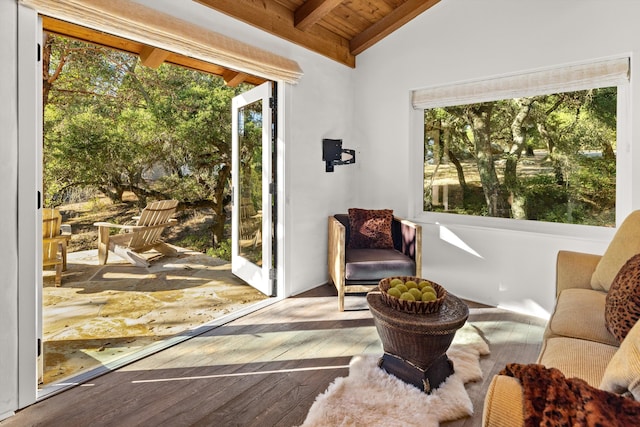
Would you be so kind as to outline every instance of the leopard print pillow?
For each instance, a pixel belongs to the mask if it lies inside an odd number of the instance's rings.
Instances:
[[[373,249],[393,249],[393,241],[391,231],[393,216],[393,210],[386,209],[378,210],[370,210],[354,208],[348,210],[350,233],[348,247],[354,249],[368,248]]]
[[[605,321],[608,330],[621,342],[640,317],[640,254],[636,254],[627,261],[617,274],[607,294],[605,308]]]

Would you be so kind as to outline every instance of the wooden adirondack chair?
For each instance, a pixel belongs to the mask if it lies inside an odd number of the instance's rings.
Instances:
[[[256,210],[250,198],[243,197],[241,202],[240,211],[239,229],[240,241],[240,245],[243,247],[251,247],[255,248],[261,241],[262,214]]]
[[[125,225],[103,222],[93,223],[98,227],[98,258],[100,266],[107,263],[109,250],[137,267],[148,267],[149,263],[140,253],[154,249],[166,255],[173,255],[178,254],[176,250],[161,240],[161,234],[165,228],[177,222],[177,220],[171,218],[178,205],[178,200],[163,200],[150,203],[146,206],[138,217],[134,217],[137,221],[135,225]],[[121,229],[122,234],[110,235],[110,228]]]
[[[55,286],[61,286],[62,271],[66,270],[67,252],[67,243],[71,236],[70,232],[62,233],[62,217],[59,211],[54,208],[44,208],[42,212],[42,217],[43,223],[42,227],[43,241],[43,268],[54,266],[56,271],[55,280]]]

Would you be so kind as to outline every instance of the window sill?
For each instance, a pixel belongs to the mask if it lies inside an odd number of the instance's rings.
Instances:
[[[457,227],[489,230],[495,232],[516,232],[572,238],[610,241],[617,228],[596,226],[558,223],[528,220],[517,220],[505,218],[498,218],[471,216],[449,213],[422,212],[417,214],[412,220],[419,223],[451,227]]]

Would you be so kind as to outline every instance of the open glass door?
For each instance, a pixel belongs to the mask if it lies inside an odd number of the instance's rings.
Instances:
[[[232,232],[232,273],[268,296],[274,296],[274,283],[270,276],[273,264],[272,257],[272,195],[269,190],[272,183],[272,154],[274,133],[272,111],[270,100],[272,96],[272,82],[267,82],[234,98],[232,102],[232,185],[233,189]]]

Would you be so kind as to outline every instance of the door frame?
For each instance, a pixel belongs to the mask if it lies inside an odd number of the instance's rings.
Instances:
[[[18,38],[17,42],[19,76],[18,87],[18,209],[17,239],[18,296],[17,307],[18,317],[16,351],[18,362],[16,401],[17,409],[21,409],[51,395],[51,393],[41,393],[38,387],[38,360],[34,356],[38,354],[38,340],[42,333],[42,272],[40,260],[42,256],[40,199],[42,192],[42,89],[41,72],[35,64],[39,64],[36,46],[42,44],[41,18],[35,10],[18,3]],[[277,220],[274,226],[279,230],[284,230],[286,190],[285,167],[285,96],[288,84],[280,80],[275,80],[277,93],[277,138],[274,144],[277,160],[274,166],[277,174],[276,191]],[[285,256],[285,232],[276,233],[276,275],[277,281],[276,296],[251,307],[256,310],[284,299],[287,295]],[[250,313],[242,310],[210,324],[215,327]],[[74,385],[69,385],[56,390],[63,391]],[[168,343],[166,347],[177,344],[176,340]],[[114,365],[109,368],[114,370],[120,366]],[[156,347],[153,352],[162,350]]]
[[[273,89],[275,83],[268,81],[234,97],[232,101],[232,198],[233,202],[232,219],[232,273],[267,296],[274,296],[275,290],[273,284],[274,277],[270,277],[273,268],[272,255],[275,239],[273,223],[273,199],[271,190],[273,183],[273,152],[274,138],[277,134],[273,123],[273,112],[275,105]],[[261,240],[261,266],[243,256],[240,252],[240,232],[242,216],[242,204],[240,174],[241,176],[239,128],[241,124],[239,118],[241,109],[261,101],[261,164],[261,203],[262,211],[260,228]]]
[[[41,349],[42,319],[42,248],[41,243],[42,227],[40,210],[42,186],[42,75],[39,48],[42,43],[41,19],[35,11],[18,3],[18,98],[18,222],[17,226],[18,242],[18,397],[18,409],[33,404],[37,399],[38,391],[39,366],[42,359]]]

